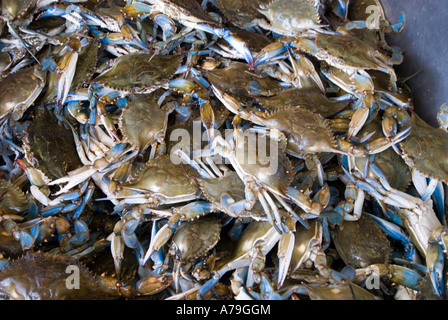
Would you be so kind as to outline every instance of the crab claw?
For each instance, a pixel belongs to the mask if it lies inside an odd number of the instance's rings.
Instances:
[[[140,264],[145,265],[154,252],[155,252],[161,249],[168,241],[173,234],[175,232],[170,228],[169,224],[165,224],[157,233],[151,242],[149,248]]]
[[[267,61],[272,58],[277,56],[285,52],[287,49],[283,43],[278,41],[279,42],[275,42],[271,43],[265,47],[259,52],[255,58],[255,65],[253,66],[256,66]]]
[[[380,153],[387,149],[404,140],[410,135],[412,127],[408,127],[401,132],[394,136],[389,138],[381,138],[377,139],[372,142],[367,144],[366,147],[370,155]]]
[[[282,298],[279,294],[275,292],[274,288],[272,286],[271,282],[264,273],[262,276],[261,283],[261,295],[262,299],[267,300],[282,300]]]
[[[57,97],[57,102],[59,107],[63,106],[68,95],[70,88],[72,82],[74,77],[79,54],[75,51],[68,51],[63,57],[59,63],[56,70],[58,74]]]
[[[444,271],[445,259],[444,250],[446,250],[448,229],[444,226],[439,226],[433,230],[428,245],[426,255],[426,264],[431,281],[431,282],[436,293],[444,300],[446,296],[446,291],[444,277]]]
[[[213,91],[215,95],[224,105],[228,110],[236,114],[238,114],[240,110],[241,106],[241,105],[236,99],[229,95],[223,92],[213,85],[211,85]]]
[[[129,17],[133,17],[137,16],[138,17],[151,13],[152,8],[153,7],[147,4],[141,3],[136,2],[138,3],[134,3],[127,5],[121,10],[123,14],[124,14]]]
[[[115,269],[115,271],[118,277],[120,277],[121,269],[121,264],[123,260],[124,256],[123,257],[125,246],[124,242],[121,236],[114,233],[112,234],[111,245],[111,252],[113,257]]]
[[[254,66],[254,59],[251,52],[248,48],[245,42],[239,37],[224,29],[214,29],[213,32],[216,35],[222,38],[226,41],[236,50],[240,53],[249,65],[250,70],[253,70]]]
[[[393,32],[398,33],[402,32],[403,28],[404,29],[406,22],[406,17],[404,12],[401,12],[399,16],[399,22],[396,24],[391,26]]]
[[[174,279],[170,276],[163,275],[161,276],[148,277],[138,281],[136,284],[136,288],[138,293],[142,295],[152,295],[162,291],[163,290],[172,284],[173,280]]]
[[[444,255],[441,246],[436,242],[429,242],[427,249],[427,258],[426,262],[427,262],[428,271],[431,281],[433,287],[436,293],[444,300],[446,294],[445,290],[443,270],[444,264]]]
[[[278,278],[277,289],[281,288],[285,279],[287,275],[292,256],[293,251],[294,247],[295,239],[294,233],[289,232],[282,235],[278,245],[278,251],[277,255],[279,259],[279,265]]]

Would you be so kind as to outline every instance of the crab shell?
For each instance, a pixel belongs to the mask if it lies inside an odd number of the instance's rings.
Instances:
[[[211,202],[218,203],[221,201],[221,197],[223,193],[227,193],[234,199],[245,199],[245,188],[244,184],[237,174],[233,172],[227,172],[224,176],[217,178],[203,178],[199,179],[199,184],[204,196],[207,200]]]
[[[48,177],[52,179],[57,179],[66,176],[68,172],[80,168],[82,164],[76,151],[76,146],[71,131],[58,123],[46,108],[36,116],[35,116],[26,130],[24,140],[25,155],[29,163],[35,168],[39,169]]]
[[[28,200],[22,190],[17,186],[8,181],[4,180],[0,180],[0,214],[16,214],[22,212],[28,208]]]
[[[31,67],[21,69],[14,73],[9,75],[0,81],[0,86],[1,90],[0,95],[0,118],[2,118],[11,112],[13,120],[19,120],[27,109],[32,105],[41,92],[45,85],[45,75],[39,70]]]
[[[141,152],[154,142],[163,140],[167,126],[168,119],[168,115],[157,103],[153,94],[136,94],[129,97],[129,101],[126,107],[123,111],[120,117],[119,127],[123,134],[125,140],[129,142]]]
[[[261,247],[262,253],[266,255],[280,239],[280,234],[272,227],[271,222],[251,220],[250,222],[244,230],[237,242],[234,246],[231,254],[224,259],[217,261],[217,269],[224,267],[228,263],[240,260],[245,260],[257,244],[261,242],[265,242],[265,245]]]
[[[215,204],[219,204],[222,200],[222,196],[225,194],[228,195],[236,202],[246,199],[245,190],[245,186],[243,182],[240,178],[237,173],[233,172],[227,172],[224,176],[217,178],[203,178],[197,179],[203,196],[209,201]],[[264,212],[261,204],[257,201],[254,206],[250,211],[250,217],[258,216],[262,215]],[[230,212],[230,215],[235,213]],[[220,208],[223,210],[225,208]]]
[[[335,230],[334,238],[334,242],[340,256],[347,265],[357,268],[364,268],[370,265],[379,263],[384,264],[390,263],[393,250],[389,241],[377,223],[371,219],[368,215],[363,214],[358,221],[346,221]]]
[[[196,171],[188,165],[182,164],[174,164],[171,160],[169,155],[164,155],[148,161],[136,174],[129,182],[121,184],[122,187],[158,194],[167,197],[174,197],[186,195],[193,195],[199,193],[199,187],[197,181],[190,176],[195,176]]]
[[[254,19],[260,19],[264,16],[257,10],[257,6],[261,4],[267,5],[269,2],[269,0],[217,0],[216,4],[225,17],[229,20],[229,22],[240,28],[245,29],[247,25],[250,25]]]
[[[307,154],[323,152],[334,152],[336,147],[336,142],[328,120],[316,113],[312,112],[300,107],[280,107],[275,111],[271,112],[267,112],[261,115],[251,113],[248,120],[265,126],[270,129],[276,129],[284,133],[287,139],[287,152],[302,158]]]
[[[269,78],[265,78],[259,77],[249,72],[249,66],[244,63],[237,62],[232,64],[228,67],[223,69],[217,69],[207,72],[207,77],[210,83],[212,84],[221,91],[229,95],[238,100],[243,105],[247,105],[254,100],[253,99],[246,88],[249,83],[253,81],[257,81],[262,91],[278,92],[281,90],[281,86]]]
[[[281,145],[275,143],[272,146],[272,141],[277,142],[276,137],[264,136],[258,136],[255,143],[257,147],[262,145],[260,139],[264,139],[268,150],[260,150],[259,148],[254,152],[252,143],[254,142],[251,136],[247,137],[245,133],[239,130],[234,130],[235,143],[236,147],[235,153],[238,164],[244,173],[253,177],[270,189],[281,195],[285,194],[291,184],[294,177],[294,171],[290,161],[286,155]],[[269,156],[266,154],[269,149]],[[277,148],[272,151],[272,147]],[[256,157],[254,160],[254,154]]]
[[[367,11],[367,7],[374,6],[379,9],[381,18],[385,19],[384,9],[383,8],[380,1],[376,0],[351,0],[349,3],[347,18],[351,21],[366,21],[369,17],[371,15],[370,11]]]
[[[386,70],[392,74],[393,69],[388,65],[377,57],[378,53],[367,43],[351,35],[336,35],[318,34],[315,39],[315,43],[318,49],[323,55],[327,57],[326,61],[331,65],[344,70],[356,69],[373,70]]]
[[[311,248],[322,242],[323,229],[322,225],[317,219],[309,220],[309,228],[306,228],[301,225],[297,225],[297,229],[295,233],[295,242],[290,264],[291,268],[290,272],[293,272],[300,268],[303,268],[306,261],[310,258],[311,252]]]
[[[89,82],[93,75],[97,62],[99,51],[99,45],[96,40],[92,40],[87,47],[83,49],[78,58],[76,66],[76,70],[71,86],[71,91],[74,91],[78,89],[83,85]]]
[[[286,36],[293,36],[305,30],[316,28],[322,28],[319,12],[314,4],[309,0],[274,0],[264,8],[258,11],[267,17],[270,23],[269,28],[271,30]]]
[[[405,191],[412,181],[411,172],[408,165],[405,162],[392,148],[389,148],[380,153],[376,154],[373,162],[385,175],[388,179],[388,183],[395,189]],[[382,137],[381,126],[378,121],[371,121],[363,127],[359,134],[359,137],[375,132],[363,145],[367,144],[374,140]],[[370,157],[355,157],[354,162],[355,160],[356,167],[363,171],[366,166],[366,163],[371,161]],[[377,177],[373,174],[371,170],[367,170],[367,176],[373,180],[377,180]]]
[[[101,74],[92,81],[118,91],[133,93],[149,93],[159,88],[166,83],[173,77],[181,62],[181,56],[177,54],[173,55],[154,55],[151,53],[144,53],[138,52],[125,55],[120,57],[112,68]]]
[[[279,92],[278,94],[269,97],[259,96],[256,97],[257,102],[266,109],[270,111],[274,111],[281,107],[293,107],[300,106],[300,107],[319,114],[323,117],[326,118],[335,114],[346,108],[351,101],[334,101],[328,98],[318,90],[295,88],[289,88]]]
[[[176,231],[172,239],[171,252],[182,265],[192,262],[202,257],[217,244],[220,238],[221,222],[219,218],[215,215],[209,215],[194,221],[183,222]]]
[[[98,283],[89,269],[70,256],[64,255],[57,255],[42,253],[32,253],[11,262],[0,271],[0,295],[4,295],[8,299],[33,300],[61,300],[104,299],[108,297],[102,292]],[[71,275],[67,271],[69,266],[75,267],[79,272],[79,289],[67,289],[67,278]]]
[[[26,14],[30,12],[35,7],[37,0],[4,0],[1,5],[2,13],[4,17],[6,17],[7,20],[11,21],[15,19],[20,19]]]
[[[413,122],[411,133],[405,140],[400,143],[400,147],[403,153],[403,158],[408,165],[425,176],[447,183],[448,181],[448,149],[447,145],[448,137],[448,133],[441,129],[432,127],[427,124],[414,113],[413,116],[415,120]]]

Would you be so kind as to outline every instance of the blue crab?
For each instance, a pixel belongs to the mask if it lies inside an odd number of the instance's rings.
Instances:
[[[195,1],[175,0],[153,0],[149,1],[150,5],[147,5],[136,2],[127,6],[131,10],[143,14],[152,13],[150,14],[161,13],[172,19],[176,20],[183,25],[190,28],[206,32],[225,40],[241,54],[252,68],[253,66],[253,58],[251,53],[244,42],[227,29],[223,28],[221,24],[210,17],[203,9],[200,4]]]
[[[164,141],[168,120],[168,113],[160,107],[156,100],[154,94],[135,94],[128,97],[128,103],[126,107],[122,112],[120,117],[119,126],[125,140],[130,143],[141,153],[149,146],[153,146],[158,143],[163,143]]]
[[[0,271],[0,299],[5,300],[87,300],[92,299],[105,300],[116,299],[122,296],[132,298],[141,295],[155,294],[170,285],[173,280],[169,277],[148,277],[131,284],[121,284],[117,279],[103,275],[95,275],[82,263],[70,256],[45,253],[31,253],[11,262]],[[79,274],[79,283],[72,288],[68,285],[69,277],[75,270]]]
[[[411,132],[408,138],[404,140],[399,144],[401,152],[399,152],[402,157],[411,168],[416,170],[425,176],[444,182],[448,182],[448,168],[446,158],[447,149],[444,143],[448,137],[448,135],[444,130],[432,127],[427,124],[412,111],[410,112],[404,109],[390,108],[385,116],[385,120],[383,124],[383,129],[386,135],[393,133],[391,125],[397,122],[399,130],[411,129]],[[392,120],[395,114],[398,120]]]
[[[45,85],[45,73],[36,67],[27,67],[19,70],[15,73],[9,75],[1,80],[2,92],[0,96],[0,119],[5,117],[11,115],[12,119],[17,121],[22,117],[24,113],[34,102],[42,91]]]
[[[137,52],[139,53],[128,54],[119,58],[112,68],[97,76],[93,81],[111,89],[118,91],[122,91],[132,93],[149,93],[160,87],[169,81],[180,65],[181,57],[177,54],[168,56],[156,55],[144,52]]]
[[[375,221],[367,215],[363,215],[358,221],[346,221],[335,229],[333,240],[338,252],[342,259],[346,264],[355,268],[364,268],[370,265],[377,263],[387,264],[391,262],[392,252],[392,248],[390,243],[386,236]]]
[[[256,101],[265,109],[270,111],[274,111],[281,107],[300,107],[311,111],[320,114],[322,117],[327,118],[336,114],[346,108],[351,101],[340,101],[329,98],[321,93],[320,91],[312,89],[294,88],[287,88],[272,96],[255,96]]]
[[[268,22],[263,19],[256,19],[251,22],[258,25],[261,27],[284,36],[295,36],[310,29],[320,29],[324,27],[321,23],[321,19],[317,8],[314,2],[310,0],[296,0],[292,1],[278,0],[273,0],[267,5],[258,10],[262,14],[270,21]]]
[[[256,7],[262,5],[260,4],[267,5],[269,2],[269,0],[256,1],[252,0],[248,1],[234,0],[216,0],[216,5],[218,8],[229,21],[229,22],[238,27],[244,29],[250,28],[254,25],[253,20],[256,19],[262,19],[263,15],[258,11],[260,10]]]
[[[169,254],[174,257],[173,277],[177,288],[178,278],[179,274],[184,272],[180,270],[191,268],[191,264],[206,255],[217,243],[220,237],[221,226],[221,222],[218,216],[210,215],[197,220],[183,223],[175,232],[172,238],[172,242],[170,247]]]
[[[246,266],[251,266],[254,256],[257,252],[265,256],[275,245],[280,239],[280,234],[278,234],[269,222],[256,221],[252,221],[246,228],[235,246],[231,255],[218,265],[215,268],[217,269],[213,273],[210,280],[205,283],[197,292],[197,298],[200,299],[219,282],[223,275],[229,271]],[[257,247],[256,252],[252,249]]]
[[[176,165],[171,162],[169,155],[163,155],[149,161],[139,170],[134,175],[129,182],[121,183],[118,187],[115,197],[122,200],[124,204],[138,203],[142,204],[145,203],[149,205],[156,206],[163,204],[170,204],[183,202],[197,199],[200,193],[199,187],[196,180],[189,176],[195,176],[195,171],[187,165],[181,164]],[[165,183],[169,180],[169,184]]]

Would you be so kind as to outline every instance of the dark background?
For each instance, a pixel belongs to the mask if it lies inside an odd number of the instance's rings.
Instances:
[[[396,66],[397,76],[401,78],[406,78],[420,70],[419,74],[407,82],[413,93],[415,107],[418,114],[427,122],[433,126],[438,127],[437,114],[442,104],[448,103],[448,0],[381,0],[385,10],[387,18],[391,23],[396,23],[400,12],[406,12],[406,26],[401,34],[392,35],[388,36],[388,44],[398,46],[404,50],[405,59],[402,65]]]

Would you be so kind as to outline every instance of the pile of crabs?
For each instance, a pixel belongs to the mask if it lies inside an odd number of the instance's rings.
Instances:
[[[0,299],[101,299],[106,298],[193,299],[446,299],[447,271],[445,267],[448,241],[444,204],[448,177],[447,106],[439,114],[441,128],[430,127],[414,112],[410,91],[396,76],[394,66],[403,62],[403,52],[386,44],[386,34],[400,32],[404,26],[404,14],[393,25],[386,18],[379,0],[139,0],[1,1],[0,78]],[[68,285],[69,270],[79,270],[77,284]]]

